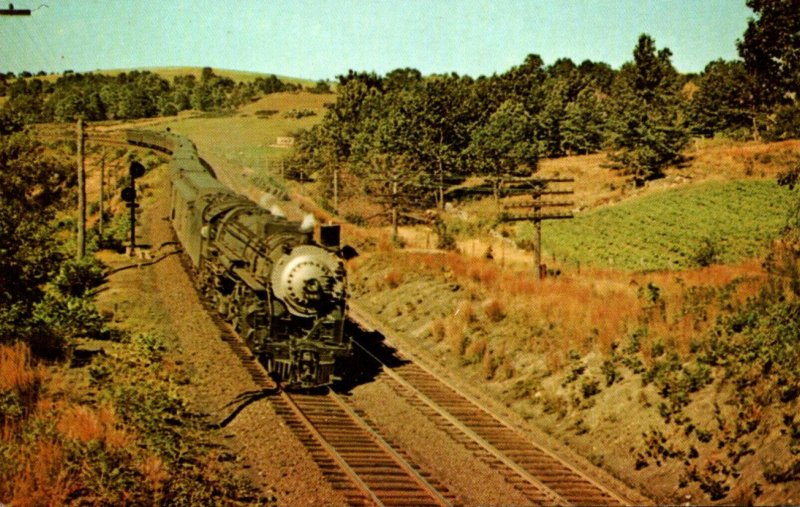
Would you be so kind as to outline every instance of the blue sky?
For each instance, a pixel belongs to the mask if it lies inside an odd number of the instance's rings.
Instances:
[[[714,59],[736,60],[736,38],[741,38],[752,12],[739,0],[329,0],[12,0],[17,8],[35,9],[31,17],[0,17],[0,71],[80,71],[176,66],[200,66],[261,72],[312,79],[330,79],[351,69],[385,73],[396,68],[413,67],[425,74],[453,72],[475,76],[502,72],[522,62],[528,53],[539,54],[547,65],[564,56],[578,63],[586,59],[608,63],[615,68],[632,59],[633,49],[641,33],[652,35],[658,48],[671,48],[674,66],[681,72],[700,71]]]

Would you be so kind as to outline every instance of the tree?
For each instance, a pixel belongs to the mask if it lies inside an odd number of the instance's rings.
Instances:
[[[561,148],[568,154],[585,154],[597,152],[602,148],[605,138],[605,128],[607,120],[607,114],[605,102],[601,97],[601,92],[596,89],[593,84],[582,89],[574,100],[568,104],[565,109],[561,130],[563,138]]]
[[[742,61],[731,61],[717,60],[708,64],[701,75],[696,79],[697,91],[691,96],[688,108],[689,121],[695,134],[710,136],[716,133],[726,133],[735,134],[738,130],[745,129],[749,130],[753,122],[752,113],[753,90],[751,78]]]
[[[800,92],[800,0],[747,0],[746,5],[755,12],[756,17],[749,19],[747,28],[742,39],[737,40],[737,48],[753,84],[751,109],[753,138],[758,139],[765,122],[769,121],[769,113],[778,106],[789,109],[789,115],[799,115],[798,96]],[[773,137],[780,137],[779,133],[773,133]],[[789,124],[790,131],[795,127]]]
[[[415,119],[411,116],[402,114],[402,100],[388,101],[382,115],[373,116],[365,121],[365,128],[361,130],[354,141],[351,161],[353,168],[365,183],[365,191],[379,200],[384,206],[391,219],[393,239],[397,240],[397,231],[400,214],[409,212],[420,206],[421,202],[420,196],[425,194],[424,190],[430,183],[428,174],[408,150],[403,134],[415,132],[409,126]]]
[[[434,200],[439,208],[444,209],[444,196],[445,186],[457,178],[462,168],[463,153],[470,143],[469,129],[475,118],[467,99],[469,92],[469,84],[464,80],[454,75],[449,76],[435,76],[426,80],[417,93],[412,95],[413,111],[417,117],[413,124],[418,129],[408,149],[419,159],[421,165],[426,166],[436,189]]]
[[[499,199],[499,185],[505,175],[525,175],[535,172],[542,149],[540,144],[537,140],[539,129],[534,120],[520,103],[508,99],[492,114],[487,123],[478,126],[472,134],[472,139],[469,149],[480,172],[490,178],[492,182],[495,199]]]
[[[32,329],[32,312],[44,294],[42,286],[57,270],[61,258],[48,223],[52,218],[73,175],[72,169],[45,156],[43,147],[20,132],[0,137],[0,343],[23,338],[37,339],[37,330]]]
[[[661,177],[666,166],[682,159],[681,151],[688,141],[688,135],[680,120],[680,101],[678,75],[671,63],[671,52],[667,47],[657,52],[654,41],[649,35],[642,34],[634,51],[634,61],[624,64],[617,76],[612,91],[611,114],[609,120],[611,158],[622,164],[638,186],[650,179]]]
[[[742,39],[737,41],[737,49],[748,71],[755,76],[758,86],[758,100],[763,104],[772,104],[785,100],[788,93],[800,94],[800,0],[747,0],[746,5],[756,14],[756,18],[749,19],[747,28]]]

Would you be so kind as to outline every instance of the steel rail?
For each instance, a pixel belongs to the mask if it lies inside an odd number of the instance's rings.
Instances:
[[[415,396],[427,406],[461,431],[497,459],[514,470],[527,480],[552,496],[559,504],[588,503],[571,501],[562,493],[557,492],[542,479],[537,478],[514,459],[464,423],[457,415],[453,414],[411,382],[386,365],[367,350],[366,352],[382,365],[384,372],[391,378],[413,392]],[[519,429],[486,409],[481,402],[469,394],[456,388],[432,370],[418,361],[414,361],[413,366],[417,368],[446,388],[492,419],[497,424],[509,431],[515,436],[523,439],[535,450],[554,462],[564,467],[573,475],[586,483],[613,502],[622,505],[628,505],[632,502],[601,484],[573,465],[545,447],[529,440]],[[371,331],[378,331],[388,339],[394,334],[358,305],[350,302],[349,315],[354,322]],[[364,348],[360,343],[359,348]]]

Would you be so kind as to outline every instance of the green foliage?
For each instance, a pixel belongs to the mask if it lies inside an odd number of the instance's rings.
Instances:
[[[93,256],[86,256],[79,260],[69,259],[62,263],[58,274],[53,281],[54,284],[62,294],[70,296],[82,296],[92,289],[101,284],[105,280],[104,265]]]
[[[490,117],[486,123],[473,131],[470,152],[476,159],[480,173],[492,177],[497,186],[502,175],[529,175],[536,170],[542,149],[536,140],[539,136],[537,125],[520,103],[509,100],[503,103]]]
[[[132,338],[131,343],[136,349],[139,357],[143,359],[148,363],[157,363],[161,361],[166,350],[163,338],[157,334],[149,333],[138,333]]]
[[[701,239],[700,245],[692,257],[693,263],[701,267],[707,267],[717,262],[721,254],[719,243],[715,238],[706,237],[706,238]]]
[[[792,200],[789,191],[767,181],[739,181],[730,183],[712,182],[681,189],[670,190],[638,199],[630,200],[616,205],[576,215],[575,219],[568,221],[552,221],[543,223],[543,249],[570,263],[605,265],[634,270],[678,269],[696,265],[696,255],[701,249],[705,238],[718,238],[713,246],[719,262],[728,263],[764,253],[768,242],[777,237],[785,226],[787,213]],[[528,224],[520,224],[517,229],[517,242],[533,236],[533,228]]]
[[[306,88],[309,92],[317,94],[324,94],[333,93],[329,83],[323,80],[318,80],[314,87]]]
[[[31,321],[32,307],[44,297],[42,288],[58,268],[61,257],[58,251],[58,245],[53,239],[49,224],[55,213],[62,205],[73,172],[68,167],[45,155],[43,146],[21,133],[0,137],[0,288],[0,343],[32,338],[38,331]]]
[[[679,101],[677,73],[670,62],[671,52],[668,47],[656,52],[654,39],[642,34],[634,51],[634,62],[625,64],[617,76],[609,125],[612,134],[608,142],[613,151],[612,158],[622,164],[638,185],[649,179],[661,177],[666,166],[681,160],[681,151],[688,141],[687,133],[679,120]]]
[[[748,25],[742,39],[737,41],[737,49],[747,68],[757,79],[757,101],[762,104],[776,103],[785,99],[787,93],[796,94],[800,92],[800,61],[797,57],[797,52],[800,45],[800,10],[795,2],[789,1],[761,0],[747,0],[746,5],[755,12],[755,17],[748,20]]]
[[[80,337],[102,338],[106,333],[105,321],[98,312],[93,302],[86,298],[67,295],[55,295],[47,293],[43,299],[34,306],[32,313],[33,325],[39,325],[41,330],[48,330],[52,335],[60,337],[68,342]]]
[[[163,115],[172,116],[183,110],[194,108],[201,111],[220,111],[234,108],[253,101],[259,93],[273,93],[297,88],[281,81],[273,75],[267,78],[258,77],[251,83],[235,82],[230,78],[216,75],[211,68],[205,67],[199,81],[192,75],[175,76],[171,85],[166,79],[147,71],[124,72],[114,76],[90,73],[66,73],[53,83],[36,79],[25,80],[19,79],[6,87],[9,98],[5,109],[26,123],[55,121],[70,122],[80,118],[91,121],[114,119],[132,119]]]
[[[694,93],[688,106],[688,114],[693,132],[698,135],[709,136],[719,133],[735,136],[738,131],[749,131],[753,123],[752,98],[752,78],[741,61],[726,62],[720,59],[708,64],[697,81],[698,90]]]
[[[293,109],[284,113],[284,118],[299,119],[311,116],[315,116],[317,112],[307,109]]]

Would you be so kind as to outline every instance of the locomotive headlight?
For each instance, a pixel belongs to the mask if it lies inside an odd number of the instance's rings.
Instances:
[[[303,317],[311,317],[330,309],[331,305],[344,297],[345,285],[344,268],[341,260],[330,252],[313,245],[304,245],[294,248],[289,254],[282,257],[274,266],[271,278],[273,292],[277,298],[284,302],[292,314]]]

